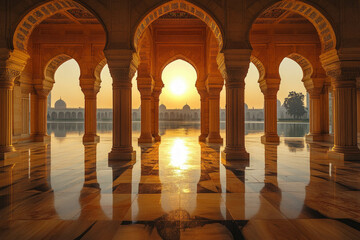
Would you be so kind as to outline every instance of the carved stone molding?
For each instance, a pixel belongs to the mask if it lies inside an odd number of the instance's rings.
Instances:
[[[137,53],[132,50],[126,49],[109,49],[104,51],[108,64],[109,68],[113,81],[113,87],[116,88],[127,87],[131,87],[131,80],[135,74],[137,70],[139,63],[139,57]]]
[[[227,85],[230,86],[230,85],[235,87],[235,85],[239,87],[244,87],[245,85],[244,80],[248,72],[250,61],[251,53],[252,49],[224,49],[223,53],[219,53],[217,57],[217,61],[219,68],[220,72],[225,80]]]

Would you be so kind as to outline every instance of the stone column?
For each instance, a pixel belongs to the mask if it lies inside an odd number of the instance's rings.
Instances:
[[[209,95],[208,93],[209,105],[209,134],[207,140],[210,143],[223,143],[223,140],[220,135],[220,94],[222,87],[210,87],[209,85],[208,89]]]
[[[307,142],[308,141],[322,141],[323,137],[322,138],[321,127],[321,116],[322,112],[321,101],[321,95],[319,90],[315,91],[316,90],[309,92],[310,99],[309,101],[310,105],[309,112],[310,132],[306,137]]]
[[[209,131],[209,100],[208,93],[205,91],[207,90],[199,91],[198,89],[199,95],[200,93],[201,109],[201,134],[199,137],[199,141],[204,142],[205,142],[207,137],[208,137]]]
[[[47,135],[47,98],[49,94],[50,90],[51,89],[47,89],[42,86],[35,86],[35,91],[31,93],[31,135],[34,142],[49,142],[51,137]]]
[[[261,142],[265,144],[279,144],[280,140],[277,131],[277,93],[279,89],[280,79],[264,79],[260,82],[259,82],[261,90],[264,95],[264,105],[265,133],[261,138]]]
[[[141,97],[141,134],[138,140],[139,143],[152,143],[153,139],[152,138],[152,125],[151,127],[152,119],[152,93],[153,85],[154,81],[153,81],[152,77],[148,76],[149,77],[138,77],[137,80],[138,89],[140,93]]]
[[[226,49],[223,54],[219,54],[217,59],[220,71],[222,74],[226,82],[226,145],[225,149],[222,153],[222,157],[225,162],[228,160],[248,160],[250,155],[246,152],[245,145],[245,135],[244,102],[244,94],[245,82],[244,80],[248,72],[250,60],[251,50],[247,49]]]
[[[97,95],[99,91],[100,87],[95,85],[94,87],[94,85],[95,79],[80,79],[80,83],[85,100],[85,117],[84,121],[85,131],[83,138],[83,142],[86,143],[97,143],[100,141],[100,137],[97,134]],[[89,85],[86,85],[86,82],[91,83],[93,83]]]
[[[360,160],[360,151],[357,145],[357,97],[356,78],[360,76],[360,56],[360,50],[354,49],[343,49],[338,51],[333,51],[326,53],[321,56],[322,63],[327,74],[331,79],[334,96],[334,145],[331,151],[328,152],[328,159],[353,160]]]
[[[357,87],[357,135],[358,143],[360,143],[360,78],[357,78],[357,85],[356,83]]]
[[[138,56],[132,50],[122,49],[112,50],[104,50],[105,54],[113,81],[113,146],[111,151],[109,154],[109,160],[131,160],[135,159],[135,151],[133,151],[132,142],[132,94],[131,89],[132,87],[131,80],[135,73],[138,65]]]
[[[13,124],[13,92],[14,80],[19,77],[26,64],[26,62],[29,56],[23,52],[15,50],[11,52],[7,49],[0,49],[0,160],[8,159],[14,156],[15,149],[13,146],[12,138]]]
[[[161,137],[159,134],[159,97],[161,93],[161,90],[154,90],[152,96],[152,115],[151,120],[152,118],[152,135],[154,139],[156,142],[161,141]]]
[[[320,96],[321,106],[322,107],[321,112],[321,133],[323,137],[323,139],[321,140],[328,142],[332,142],[331,137],[329,133],[330,124],[329,115],[329,85],[330,83],[326,84],[325,84],[322,91]]]

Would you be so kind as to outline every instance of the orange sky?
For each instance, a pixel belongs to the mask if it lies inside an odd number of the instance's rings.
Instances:
[[[196,75],[195,69],[188,63],[181,60],[177,60],[169,64],[163,71],[162,78],[165,86],[160,97],[160,102],[164,104],[169,108],[181,108],[187,103],[193,108],[200,108],[200,98],[195,87]],[[80,71],[78,65],[75,60],[69,60],[59,67],[55,74],[55,83],[52,92],[52,106],[60,97],[66,102],[68,107],[84,107],[84,98],[79,85],[79,81]],[[301,92],[306,95],[306,91],[302,82],[302,71],[299,65],[290,59],[285,58],[279,68],[281,79],[280,89],[278,93],[278,99],[283,103],[284,99],[290,91],[294,91]],[[257,83],[259,74],[255,66],[251,63],[248,75],[245,80],[246,84],[245,93],[245,101],[250,108],[263,108],[263,96]],[[102,81],[97,103],[98,108],[112,108],[112,81],[107,64],[101,74]],[[133,108],[138,108],[140,105],[140,95],[136,85],[136,75],[132,81],[133,85]],[[184,95],[175,95],[170,89],[185,88]],[[225,108],[225,89],[223,88],[221,95],[221,108]]]

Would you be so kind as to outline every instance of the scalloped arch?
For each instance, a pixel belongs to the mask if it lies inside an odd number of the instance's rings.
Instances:
[[[134,45],[137,50],[141,37],[145,30],[150,24],[163,15],[173,11],[183,11],[188,13],[198,18],[204,22],[210,28],[214,35],[217,40],[219,48],[219,51],[221,51],[223,44],[223,40],[222,31],[220,27],[219,27],[217,23],[209,14],[199,7],[191,3],[184,0],[174,0],[163,4],[160,6],[154,9],[144,17],[137,27],[134,36]]]
[[[314,7],[308,4],[301,1],[293,0],[283,0],[276,3],[270,7],[264,10],[277,9],[281,9],[291,11],[301,15],[311,22],[316,29],[318,33],[321,42],[322,52],[327,52],[332,50],[336,48],[336,35],[334,30],[332,26],[325,16],[318,10]]]
[[[27,49],[27,43],[30,36],[32,32],[41,22],[47,18],[60,12],[72,9],[80,9],[85,11],[89,11],[85,7],[81,5],[81,4],[71,0],[53,0],[36,7],[29,12],[25,15],[17,26],[13,36],[13,40],[12,40],[14,48],[19,50],[26,51]]]

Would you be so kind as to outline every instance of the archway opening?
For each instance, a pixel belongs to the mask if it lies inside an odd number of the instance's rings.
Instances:
[[[159,119],[159,127],[161,132],[168,128],[171,128],[177,124],[174,122],[200,122],[200,98],[195,86],[197,75],[196,69],[189,63],[180,59],[178,59],[166,65],[162,72],[161,77],[164,87],[160,96]]]
[[[57,137],[78,136],[83,134],[84,130],[84,99],[83,94],[79,85],[80,68],[76,60],[71,59],[59,65],[54,74],[54,85],[48,97],[48,134]]]
[[[284,58],[279,67],[279,73],[281,80],[279,90],[277,94],[277,110],[278,132],[279,136],[286,137],[303,137],[309,133],[309,95],[302,81],[304,78],[304,73],[302,67],[295,61],[289,58]]]

